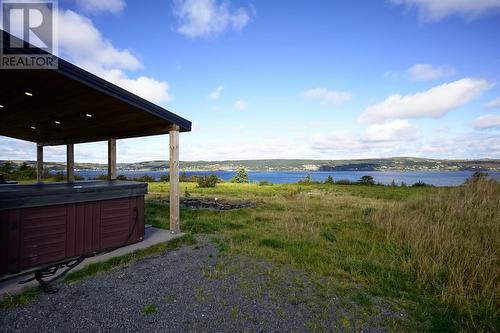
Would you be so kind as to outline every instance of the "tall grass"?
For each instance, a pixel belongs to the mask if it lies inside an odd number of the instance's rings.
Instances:
[[[403,202],[393,203],[390,209],[378,210],[374,215],[375,222],[385,230],[389,238],[403,246],[406,251],[407,270],[411,273],[419,285],[434,292],[443,302],[454,307],[468,317],[462,322],[471,330],[492,330],[496,332],[499,328],[500,300],[499,268],[500,236],[500,183],[490,180],[480,180],[462,187],[453,189],[440,189],[428,195],[420,195]]]

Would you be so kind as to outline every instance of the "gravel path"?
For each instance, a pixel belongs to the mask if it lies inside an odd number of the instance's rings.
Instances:
[[[328,292],[311,281],[301,272],[279,269],[269,264],[238,256],[224,256],[220,258],[217,247],[206,237],[201,237],[198,244],[143,259],[125,266],[70,284],[60,283],[60,291],[53,295],[42,294],[32,302],[20,308],[12,309],[0,309],[0,332],[145,332],[231,332],[352,331],[386,331],[385,320],[401,318],[402,314],[393,311],[390,307],[375,299],[370,300],[369,310]]]

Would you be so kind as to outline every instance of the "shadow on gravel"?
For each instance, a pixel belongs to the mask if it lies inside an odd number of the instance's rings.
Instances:
[[[220,255],[217,247],[208,236],[200,236],[197,245],[189,246],[138,260],[129,264],[71,284],[61,284],[59,293],[52,295],[42,294],[29,304],[15,309],[0,309],[0,326],[3,332],[43,332],[66,331],[83,332],[107,331],[134,332],[140,331],[157,332],[209,331],[214,332],[259,331],[263,332],[292,331],[352,331],[379,332],[388,331],[392,323],[406,320],[406,316],[378,299],[366,296],[361,291],[356,295],[340,296],[324,286],[323,281],[312,281],[303,272],[280,268],[268,263],[240,256]]]

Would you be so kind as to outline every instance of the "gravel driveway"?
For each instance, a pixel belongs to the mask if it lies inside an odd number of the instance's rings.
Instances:
[[[0,331],[5,332],[198,332],[229,332],[352,331],[387,331],[385,321],[406,317],[379,301],[371,298],[369,308],[359,306],[342,298],[318,288],[318,282],[312,282],[301,272],[279,269],[270,264],[239,256],[219,256],[218,250],[208,237],[200,237],[198,244],[139,260],[128,265],[70,284],[60,283],[60,291],[53,295],[42,294],[32,302],[20,308],[10,309],[0,309]]]

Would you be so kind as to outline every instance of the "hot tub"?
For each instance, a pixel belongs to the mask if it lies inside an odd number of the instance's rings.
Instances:
[[[12,274],[27,270],[32,270],[81,256],[105,251],[141,241],[144,236],[144,196],[147,192],[147,183],[123,181],[85,181],[84,182],[23,185],[0,185],[0,276]]]

